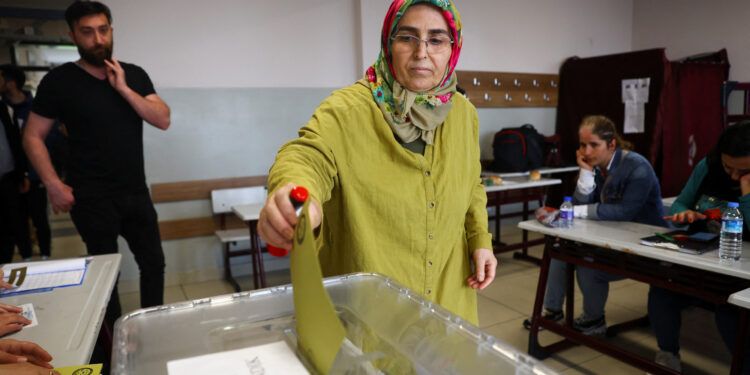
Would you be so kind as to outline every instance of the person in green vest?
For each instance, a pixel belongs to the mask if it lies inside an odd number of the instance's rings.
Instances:
[[[457,78],[454,71],[462,45],[461,19],[453,4],[446,0],[395,0],[387,12],[382,30],[380,55],[361,80],[350,86],[336,91],[319,106],[308,123],[299,130],[299,137],[282,146],[269,173],[269,197],[260,216],[258,232],[268,244],[290,250],[296,215],[288,196],[294,186],[304,186],[311,195],[310,218],[317,231],[320,263],[325,276],[357,272],[377,272],[388,276],[470,322],[478,323],[476,290],[486,288],[494,280],[497,261],[491,249],[491,236],[487,228],[486,194],[480,178],[481,171],[477,111],[467,99],[456,91]]]

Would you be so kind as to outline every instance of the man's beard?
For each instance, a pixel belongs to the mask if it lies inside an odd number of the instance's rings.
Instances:
[[[109,45],[101,45],[93,47],[89,49],[84,49],[80,46],[77,47],[79,54],[83,60],[90,64],[94,66],[100,67],[105,66],[105,60],[110,60],[112,55],[113,45],[111,42]]]

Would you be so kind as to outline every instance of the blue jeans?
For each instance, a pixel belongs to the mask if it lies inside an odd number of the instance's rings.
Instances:
[[[588,318],[597,319],[604,315],[604,308],[608,297],[609,287],[609,282],[623,279],[625,278],[601,271],[581,266],[576,266],[576,276],[583,295],[583,311]],[[544,301],[544,306],[549,310],[561,311],[566,293],[566,262],[555,259],[551,259]]]

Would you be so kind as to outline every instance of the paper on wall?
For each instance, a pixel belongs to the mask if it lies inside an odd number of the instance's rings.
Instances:
[[[645,130],[645,105],[649,99],[650,78],[640,78],[638,79],[628,79],[622,80],[622,100],[624,104],[624,133],[643,133]]]

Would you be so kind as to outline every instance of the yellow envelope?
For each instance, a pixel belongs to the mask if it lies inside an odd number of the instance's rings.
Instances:
[[[61,368],[55,368],[54,370],[60,373],[60,375],[100,375],[102,368],[102,364],[88,364],[90,365],[76,366],[72,366]]]
[[[290,260],[291,278],[293,286],[293,293],[297,331],[299,338],[299,349],[312,364],[319,373],[324,374],[328,373],[338,352],[345,335],[345,330],[335,310],[332,302],[322,283],[322,274],[308,213],[309,199],[304,205],[296,226]]]

